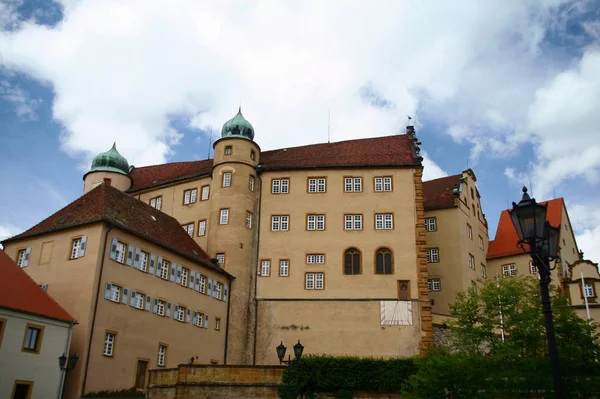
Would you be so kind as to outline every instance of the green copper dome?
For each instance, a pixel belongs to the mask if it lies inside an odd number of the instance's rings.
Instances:
[[[112,147],[109,151],[102,153],[96,156],[93,161],[90,172],[101,171],[114,172],[122,174],[127,175],[129,171],[129,165],[127,160],[117,151],[115,142]]]
[[[253,140],[254,136],[254,129],[252,125],[244,118],[241,112],[241,106],[238,113],[231,119],[224,124],[222,129],[221,136],[222,138],[229,137],[241,137]]]

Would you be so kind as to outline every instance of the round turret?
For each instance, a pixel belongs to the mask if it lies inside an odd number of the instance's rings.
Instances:
[[[254,135],[254,129],[250,122],[246,120],[243,116],[241,112],[241,107],[240,107],[237,114],[223,125],[221,133],[221,138],[230,137],[237,137],[246,138],[253,141]]]
[[[114,143],[111,149],[98,155],[93,159],[91,169],[83,176],[84,182],[84,194],[90,191],[100,184],[108,184],[120,190],[125,191],[131,187],[131,180],[128,174],[130,169],[128,162],[116,149],[116,143]]]

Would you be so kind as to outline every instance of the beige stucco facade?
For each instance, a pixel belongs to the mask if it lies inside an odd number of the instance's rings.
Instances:
[[[575,310],[580,317],[586,320],[589,318],[596,322],[600,322],[600,302],[598,298],[598,289],[600,289],[600,274],[598,270],[598,264],[592,262],[588,260],[578,260],[568,267],[567,275],[563,284],[567,290],[570,304]]]
[[[130,178],[126,175],[114,172],[98,171],[88,172],[84,177],[84,189],[83,194],[87,193],[96,187],[101,184],[109,184],[122,191],[125,191],[130,188],[131,184]]]
[[[139,360],[148,362],[147,369],[157,367],[159,343],[167,347],[164,368],[187,362],[193,357],[195,362],[224,364],[228,303],[149,273],[111,259],[111,244],[113,239],[182,266],[225,285],[230,285],[227,277],[187,258],[105,223],[96,223],[77,228],[6,243],[5,252],[15,260],[20,248],[31,247],[31,261],[24,270],[39,284],[47,284],[47,292],[80,322],[73,330],[71,350],[81,356],[77,366],[67,374],[65,389],[66,398],[76,398],[79,394],[103,390],[128,389],[135,386]],[[185,320],[181,322],[173,319],[175,304],[208,315],[208,328],[200,328]],[[150,298],[150,310],[131,307],[129,296],[123,301],[125,287],[130,295],[133,290]],[[87,246],[83,257],[70,260],[72,239],[87,236]],[[155,315],[152,308],[155,297],[171,304],[171,317]],[[106,283],[120,287],[120,302],[115,302],[105,298]],[[114,347],[111,356],[104,355],[104,345],[107,331],[115,335]],[[218,331],[215,327],[216,317],[222,322]]]
[[[71,323],[55,320],[11,310],[0,308],[0,319],[3,325],[0,329],[0,398],[12,398],[16,383],[31,384],[30,391],[30,399],[60,398],[61,388],[64,373],[59,366],[59,357],[64,353],[69,353]],[[28,326],[36,327],[42,331],[38,352],[30,352],[23,350],[26,331]]]
[[[479,192],[476,187],[476,179],[474,174],[470,169],[463,172],[460,186],[455,194],[454,201],[454,207],[426,210],[425,219],[435,218],[436,230],[427,232],[427,249],[438,249],[439,262],[428,262],[428,279],[440,279],[440,290],[432,290],[428,293],[433,301],[433,313],[440,316],[447,316],[450,312],[450,304],[455,300],[457,292],[463,292],[476,283],[478,279],[483,278],[490,273],[486,260],[488,244],[488,225],[482,210]]]

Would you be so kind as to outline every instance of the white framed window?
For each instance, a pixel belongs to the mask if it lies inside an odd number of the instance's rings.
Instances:
[[[110,291],[109,294],[109,300],[113,301],[114,302],[120,303],[121,297],[121,287],[116,285],[111,285]]]
[[[220,330],[220,318],[215,318],[215,322],[214,327],[216,331]]]
[[[223,187],[230,187],[231,185],[231,179],[232,175],[231,172],[224,172],[223,174],[223,178],[222,183]]]
[[[473,270],[475,270],[475,259],[473,255],[471,254],[469,254],[469,267]]]
[[[159,270],[159,274],[160,278],[167,280],[169,277],[170,262],[166,260],[163,260],[161,264],[160,262],[158,266]]]
[[[157,299],[157,304],[156,313],[161,316],[165,316],[166,302],[166,301],[159,299]]]
[[[287,231],[289,228],[289,216],[285,215],[273,215],[272,217],[271,230],[274,231]]]
[[[532,263],[534,262],[530,261],[529,264],[530,274],[538,274],[539,271],[537,266]]]
[[[218,264],[222,267],[225,263],[225,259],[226,259],[225,253],[217,253],[216,256]]]
[[[503,265],[502,268],[502,272],[504,277],[509,277],[516,276],[517,274],[516,265],[514,264],[510,264],[506,265]]]
[[[189,237],[193,237],[194,235],[194,223],[190,223],[182,225],[183,229],[191,236]]]
[[[217,299],[222,300],[223,296],[223,290],[224,286],[222,283],[218,282],[214,282],[213,285],[213,296]]]
[[[81,253],[83,242],[82,238],[77,238],[72,240],[71,258],[69,259],[76,259],[82,256]]]
[[[279,265],[279,275],[282,276],[289,276],[289,260],[280,260]]]
[[[425,229],[428,233],[429,232],[437,231],[437,221],[435,217],[431,218],[426,218],[425,221]]]
[[[231,155],[232,153],[232,146],[225,146],[225,149],[224,154],[227,155]]]
[[[383,176],[384,177],[375,177],[374,181],[375,191],[376,192],[391,192],[392,190],[392,178]]]
[[[125,262],[126,250],[126,244],[122,242],[118,241],[117,240],[114,253],[115,255],[113,259],[120,263],[124,263]]]
[[[229,210],[230,209],[221,209],[220,212],[220,217],[219,222],[221,225],[225,225],[228,224]]]
[[[208,200],[209,199],[210,187],[209,185],[206,185],[202,187],[201,198],[202,201]]]
[[[204,313],[195,311],[194,313],[193,324],[194,325],[198,327],[203,327],[203,325],[204,317],[205,317]]]
[[[306,257],[306,263],[309,264],[324,264],[325,262],[325,255],[323,254],[308,254]]]
[[[139,270],[144,271],[142,272],[147,272],[148,266],[149,255],[148,253],[144,251],[140,251],[139,254],[139,260],[138,264]]]
[[[204,236],[206,233],[206,220],[202,220],[198,222],[198,235],[200,236]]]
[[[178,306],[175,306],[174,319],[181,322],[184,322],[185,318],[186,308],[180,305],[176,305]]]
[[[206,294],[206,283],[207,279],[204,275],[200,275],[199,282],[199,291],[204,294]]]
[[[345,219],[344,226],[345,230],[362,230],[362,215],[348,215],[348,214],[344,216],[344,221]]]
[[[594,289],[594,285],[591,283],[585,283],[584,286],[584,296],[587,297],[594,297],[595,295]]]
[[[439,262],[439,252],[438,248],[427,248],[426,251],[426,257],[427,263],[435,263]]]
[[[479,241],[479,248],[483,250],[484,248],[484,242],[482,236],[480,236],[478,237]]]
[[[274,194],[285,194],[289,193],[289,180],[290,179],[287,178],[283,179],[273,179],[271,182],[271,193]]]
[[[18,251],[17,260],[17,265],[22,268],[28,266],[31,249],[30,247],[26,248]]]
[[[389,214],[387,213],[385,214],[376,214],[375,217],[375,228],[379,230],[382,229],[393,229],[393,214]]]
[[[326,192],[326,178],[309,178],[308,181],[308,192],[311,193],[322,193]]]
[[[106,332],[105,334],[104,349],[103,353],[105,357],[106,356],[112,357],[113,356],[114,346],[116,335],[115,333],[110,332]]]
[[[305,276],[305,288],[308,290],[320,290],[324,289],[324,273],[320,272],[316,272],[318,273],[306,273]]]
[[[270,269],[271,261],[269,260],[262,260],[261,263],[261,276],[270,276]]]
[[[441,279],[437,278],[431,278],[433,279],[428,279],[428,291],[432,292],[433,291],[440,291],[441,289]]]
[[[252,213],[248,212],[247,211],[246,218],[246,227],[250,229],[252,228]]]
[[[362,192],[362,177],[348,177],[344,178],[344,191],[347,192]]]
[[[131,298],[131,302],[130,304],[134,307],[138,309],[144,309],[145,294],[144,293],[136,292],[132,292]]]
[[[185,268],[182,268],[181,271],[180,284],[185,287],[188,287],[189,269]]]
[[[483,278],[487,278],[487,272],[486,265],[482,264],[481,265],[481,275]]]
[[[467,222],[466,226],[467,232],[467,236],[471,239],[473,238],[472,227]]]
[[[249,176],[249,190],[252,192],[254,192],[255,183],[255,179],[253,175]]]
[[[151,207],[152,207],[158,210],[161,210],[162,206],[162,196],[158,196],[158,197],[151,198],[149,203]]]
[[[189,189],[184,191],[184,204],[186,205],[191,204],[197,202],[197,199],[198,189],[196,188],[192,189]]]
[[[167,346],[165,345],[159,344],[157,360],[157,365],[163,367],[165,366],[166,355],[167,351]]]
[[[325,230],[325,215],[319,214],[321,215],[307,215],[307,230]]]

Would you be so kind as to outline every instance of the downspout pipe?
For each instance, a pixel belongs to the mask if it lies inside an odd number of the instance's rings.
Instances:
[[[225,334],[224,357],[224,364],[227,364],[227,359],[229,331],[230,310],[231,296],[232,298],[233,282],[234,278],[232,276],[228,276],[229,282],[229,290],[227,304],[227,317],[225,326]]]
[[[256,236],[256,258],[253,267],[257,267],[259,261],[260,251],[260,224],[261,216],[262,198],[262,194],[263,184],[261,175],[263,170],[257,167],[257,176],[260,182],[258,204],[258,211],[256,227],[257,231]],[[257,291],[257,287],[258,279],[256,275],[256,269],[253,270],[254,276],[254,291],[253,295],[255,304],[254,315],[254,322],[253,357],[252,364],[256,366],[256,357],[258,321],[258,310]]]
[[[96,295],[90,331],[90,337],[88,343],[85,366],[84,370],[83,381],[80,396],[84,396],[86,385],[91,352],[91,348],[94,334],[94,330],[100,294],[100,291],[102,283],[103,269],[105,261],[107,239],[109,234],[112,229],[112,225],[108,224],[109,227],[105,234],[104,238],[104,242],[102,246],[102,254],[99,274],[97,286],[96,291]]]
[[[72,333],[73,328],[76,323],[74,322],[70,322],[69,325],[66,343],[65,344],[65,356],[67,356],[67,362],[71,359],[69,354],[70,350],[70,345]],[[66,377],[67,369],[61,371],[61,377],[59,385],[58,395],[58,399],[62,398],[64,394],[64,386]],[[68,367],[68,362],[67,365]]]

